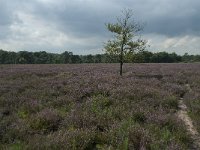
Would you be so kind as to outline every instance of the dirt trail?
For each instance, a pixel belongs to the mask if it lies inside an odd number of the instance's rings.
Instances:
[[[180,109],[177,114],[179,118],[183,121],[187,128],[187,129],[191,136],[194,142],[193,148],[196,149],[200,149],[200,138],[199,134],[194,126],[192,121],[190,117],[188,116],[187,111],[187,106],[184,104],[183,99],[182,97],[179,101],[179,107]],[[191,92],[192,90],[188,84],[186,86],[188,90],[188,92]]]

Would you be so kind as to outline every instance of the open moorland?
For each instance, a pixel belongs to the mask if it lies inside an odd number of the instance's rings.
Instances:
[[[188,64],[181,64],[124,64],[123,77],[119,76],[119,64],[91,64],[69,65],[0,65],[0,149],[71,149],[75,150],[84,149],[108,149],[113,150],[117,149],[122,150],[131,149],[147,149],[158,150],[163,149],[178,150],[191,149],[195,147],[195,142],[183,120],[179,117],[178,113],[180,110],[179,104],[180,98],[187,107],[187,113],[197,131],[200,133],[200,63]]]

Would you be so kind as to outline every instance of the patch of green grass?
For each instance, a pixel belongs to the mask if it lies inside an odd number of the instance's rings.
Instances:
[[[18,110],[17,116],[18,114],[19,118],[24,119],[28,118],[29,114],[29,112],[25,110],[20,110],[19,112]]]
[[[104,96],[100,94],[101,95],[94,96],[91,98],[92,102],[91,107],[91,109],[93,113],[98,113],[96,114],[101,113],[108,113],[109,109],[112,104],[111,100],[107,97]]]
[[[163,107],[170,109],[174,109],[177,110],[178,108],[178,100],[175,96],[172,96],[168,97],[161,102],[163,103],[161,103]]]
[[[8,148],[10,150],[24,150],[24,146],[25,148],[24,144],[23,144],[20,142],[16,142],[16,143],[9,145]]]

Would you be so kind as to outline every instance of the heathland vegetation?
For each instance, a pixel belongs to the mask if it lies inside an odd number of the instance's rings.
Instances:
[[[183,121],[178,117],[177,112],[179,112],[178,102],[181,98],[188,107],[188,113],[194,122],[194,126],[200,131],[200,76],[200,63],[186,64],[179,63],[177,64],[129,64],[124,65],[123,76],[119,76],[118,71],[119,69],[118,64],[86,64],[64,65],[0,65],[0,149],[95,149],[108,149],[112,150],[119,149],[146,149],[155,150],[159,149],[182,150],[192,149],[194,143]],[[190,90],[187,89],[190,84]]]

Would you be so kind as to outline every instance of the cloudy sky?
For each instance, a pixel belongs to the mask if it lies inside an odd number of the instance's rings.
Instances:
[[[161,51],[175,52],[179,54],[183,54],[187,52],[191,54],[200,54],[200,0],[0,0],[0,49],[15,51],[25,50],[30,51],[39,51],[44,50],[49,52],[60,53],[66,50],[71,51],[75,54],[91,54],[102,53],[103,45],[112,35],[105,29],[105,23],[114,22],[124,8],[133,9],[135,20],[145,24],[144,30],[141,35],[146,40],[150,46],[149,50],[154,52]]]

